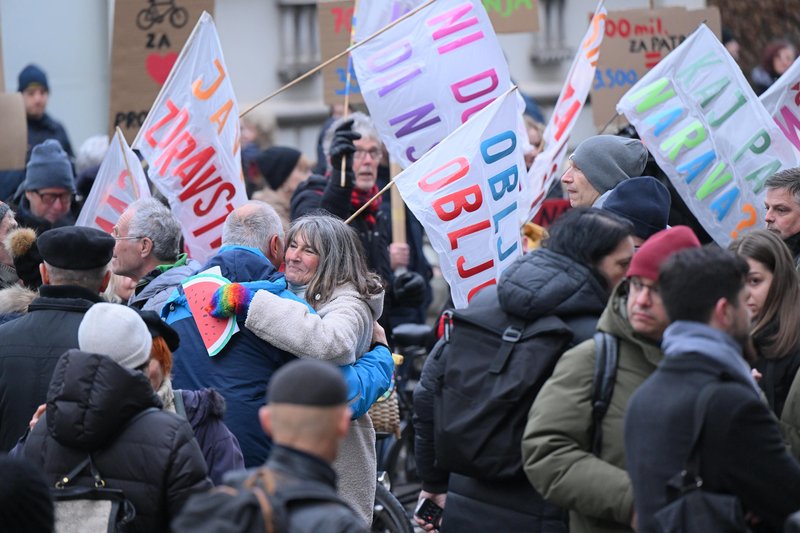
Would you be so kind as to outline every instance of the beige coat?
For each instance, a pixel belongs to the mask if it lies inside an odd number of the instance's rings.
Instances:
[[[338,365],[351,364],[369,350],[372,338],[373,321],[380,317],[383,304],[383,293],[366,300],[359,295],[352,284],[347,284],[336,289],[328,302],[319,307],[318,314],[312,314],[304,303],[279,297],[267,291],[258,291],[251,302],[245,326],[262,339],[277,347],[297,356],[330,361]],[[377,463],[375,445],[375,433],[370,416],[366,414],[352,422],[349,433],[343,442],[333,466],[338,478],[338,492],[366,521],[367,526],[371,525],[375,491]]]

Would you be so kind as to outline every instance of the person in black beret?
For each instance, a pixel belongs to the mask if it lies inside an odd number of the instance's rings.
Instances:
[[[339,444],[348,432],[351,412],[347,404],[347,387],[339,370],[331,363],[308,359],[300,359],[283,365],[272,377],[267,395],[267,405],[261,408],[259,416],[263,430],[271,436],[275,445],[265,465],[259,469],[228,475],[225,480],[226,484],[240,487],[249,485],[249,480],[255,480],[265,490],[264,479],[273,479],[275,484],[274,492],[279,501],[284,489],[290,487],[294,498],[300,500],[305,489],[311,494],[326,494],[325,499],[318,497],[296,505],[287,506],[287,531],[367,531],[367,524],[336,492],[336,475],[331,465],[336,457]],[[228,512],[222,502],[226,497],[220,493],[194,496],[187,504],[182,513],[172,524],[173,532],[197,532],[197,527],[212,523],[217,513],[221,514]]]
[[[41,234],[35,242],[42,259],[39,269],[43,284],[39,289],[39,295],[29,305],[27,314],[0,326],[0,442],[0,452],[10,450],[28,426],[28,422],[38,406],[45,402],[48,386],[58,358],[69,349],[78,347],[77,331],[84,314],[95,303],[102,301],[100,294],[106,288],[110,276],[108,265],[111,259],[115,241],[110,235],[98,229],[72,226],[52,229]]]
[[[288,228],[290,221],[290,205],[292,197],[299,184],[308,179],[311,174],[309,161],[304,157],[300,151],[290,147],[282,146],[274,146],[261,151],[256,158],[256,167],[266,183],[266,187],[252,194],[252,199],[262,201],[271,205],[276,211],[281,219],[284,229]]]

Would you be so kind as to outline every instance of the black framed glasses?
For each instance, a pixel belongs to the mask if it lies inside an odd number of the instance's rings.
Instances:
[[[37,190],[31,191],[36,194],[41,200],[45,205],[50,205],[54,204],[56,200],[60,200],[62,203],[66,204],[71,202],[74,193],[70,192],[57,193],[47,192],[43,193]]]

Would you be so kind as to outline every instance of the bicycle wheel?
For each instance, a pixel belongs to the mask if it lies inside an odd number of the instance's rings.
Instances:
[[[403,506],[412,506],[416,503],[421,485],[416,468],[416,459],[414,453],[414,429],[412,424],[408,423],[402,428],[400,439],[393,441],[390,445],[383,468],[387,473],[392,484],[392,492]]]
[[[383,484],[379,483],[376,486],[376,491],[371,532],[392,533],[413,533],[413,528],[410,520],[403,507],[400,503],[386,488]]]
[[[142,30],[148,30],[154,23],[151,13],[149,8],[144,8],[138,13],[136,21],[137,26]]]
[[[175,7],[170,14],[170,22],[173,27],[178,28],[183,27],[186,23],[188,19],[188,13],[186,9],[181,7]]]

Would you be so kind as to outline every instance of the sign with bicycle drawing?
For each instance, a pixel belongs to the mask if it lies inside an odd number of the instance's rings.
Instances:
[[[116,126],[120,128],[128,142],[132,141],[144,121],[153,102],[176,60],[181,49],[203,11],[213,14],[214,0],[129,0],[115,3],[112,57],[110,119],[109,129],[112,134]]]

